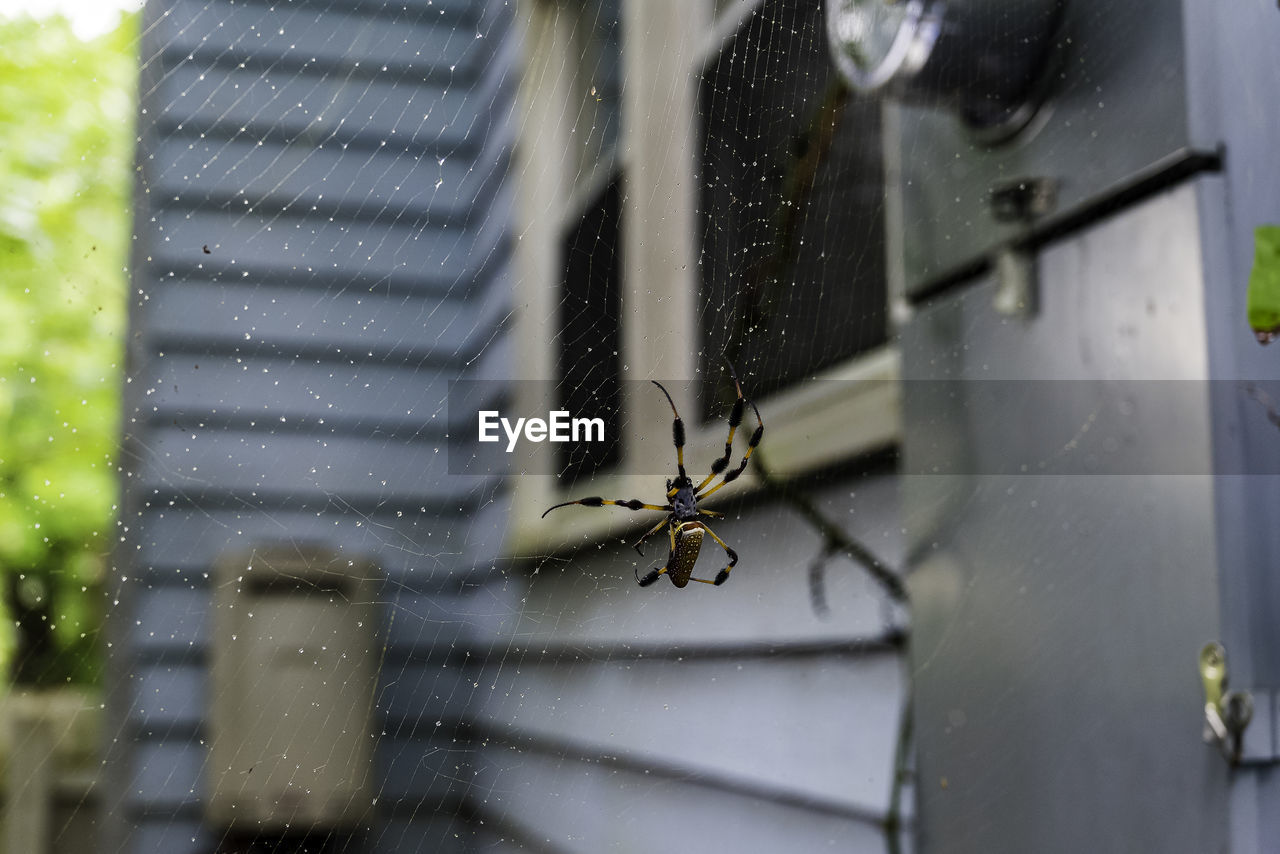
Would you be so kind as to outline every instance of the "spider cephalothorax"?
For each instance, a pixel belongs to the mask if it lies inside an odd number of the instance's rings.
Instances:
[[[649,586],[665,573],[677,588],[684,588],[690,580],[717,585],[724,584],[739,555],[700,520],[701,515],[717,517],[723,514],[699,508],[698,503],[737,478],[744,471],[753,452],[760,442],[764,431],[758,408],[751,404],[758,425],[750,438],[746,452],[737,468],[728,472],[719,483],[707,489],[715,478],[725,472],[732,458],[732,446],[735,433],[743,418],[747,402],[735,374],[734,382],[737,395],[729,417],[729,431],[723,455],[713,463],[710,474],[695,487],[684,467],[685,427],[669,393],[659,382],[653,381],[664,394],[673,411],[673,441],[677,454],[677,477],[666,481],[666,505],[649,504],[636,500],[612,500],[594,496],[555,505],[544,512],[543,517],[552,510],[574,504],[592,507],[612,505],[634,510],[644,509],[666,511],[668,516],[643,535],[635,544],[636,550],[643,555],[643,541],[665,528],[669,530],[670,550],[667,563],[636,579],[641,586]],[[692,571],[700,550],[704,534],[715,540],[726,552],[730,563],[711,580],[692,577]]]

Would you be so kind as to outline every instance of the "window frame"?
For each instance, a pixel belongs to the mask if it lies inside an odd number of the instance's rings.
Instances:
[[[623,380],[693,380],[697,375],[697,258],[698,81],[703,69],[728,43],[762,0],[623,0],[621,122],[615,155],[578,180],[580,162],[572,148],[578,93],[587,89],[577,77],[573,15],[580,6],[568,0],[535,0],[522,6],[523,48],[519,133],[515,146],[516,214],[514,341],[517,373],[512,410],[523,415],[550,411],[550,384],[518,380],[554,380],[555,344],[544,332],[556,324],[560,278],[559,237],[581,214],[584,202],[617,171],[623,179],[621,323],[622,364],[646,369]],[[801,475],[900,443],[900,357],[891,332],[901,314],[900,277],[890,245],[888,250],[889,343],[855,356],[757,402],[767,425],[765,443],[771,468],[782,476]],[[511,517],[505,549],[511,555],[543,553],[632,531],[654,518],[621,511],[569,513],[541,519],[546,507],[589,494],[654,501],[664,490],[664,476],[639,472],[675,471],[670,439],[670,410],[660,394],[636,394],[643,384],[623,382],[622,423],[647,427],[624,431],[621,462],[616,469],[566,491],[552,475],[518,475],[513,478]],[[691,472],[705,468],[721,452],[726,426],[722,418],[699,424],[692,384],[669,389],[687,424],[686,463]],[[554,446],[524,444],[515,472],[553,472]],[[760,486],[749,467],[733,490],[738,494]],[[894,199],[886,198],[886,215],[893,214]]]

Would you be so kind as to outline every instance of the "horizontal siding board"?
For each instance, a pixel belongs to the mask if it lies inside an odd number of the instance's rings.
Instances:
[[[421,80],[417,75],[381,73],[369,79],[316,68],[308,71],[216,65],[185,59],[167,72],[157,92],[156,128],[166,134],[181,131],[227,136],[243,133],[254,139],[287,141],[312,146],[324,143],[376,145],[390,139],[426,150],[433,155],[467,156],[485,144],[492,126],[485,117],[510,113],[510,93],[514,83],[509,53],[514,47],[509,41],[496,54],[475,88]]]
[[[431,652],[446,653],[455,658],[484,648],[484,627],[493,618],[486,607],[488,598],[475,591],[475,584],[467,594],[420,594],[393,583],[381,594],[379,603],[389,620],[384,636],[388,649],[397,649],[425,661]],[[139,588],[133,595],[136,617],[129,636],[130,645],[146,660],[158,662],[150,667],[176,666],[187,660],[200,661],[207,650],[210,634],[210,602],[206,578],[203,584],[188,583],[184,586],[151,585]],[[415,666],[402,657],[388,668],[388,674]],[[454,666],[450,661],[431,664],[432,668]]]
[[[469,362],[465,370],[460,374],[459,379],[476,382],[511,382],[515,376],[516,358],[513,337],[504,335],[492,339],[488,345],[483,347],[478,357]]]
[[[203,651],[207,645],[212,604],[207,592],[194,586],[178,587],[141,586],[135,584],[131,595],[135,618],[127,636],[130,648],[137,653],[153,656]]]
[[[481,668],[477,665],[447,661],[427,664],[412,662],[382,669],[377,709],[383,717],[383,731],[391,737],[428,736],[447,724],[453,728],[472,707],[478,694],[488,689],[481,686]],[[446,635],[452,623],[442,620],[439,626]],[[439,644],[434,638],[428,638],[428,643]],[[446,637],[442,643],[450,644]]]
[[[151,432],[145,457],[136,463],[139,486],[163,496],[179,496],[195,502],[231,493],[277,495],[284,501],[332,498],[338,510],[347,502],[365,505],[381,502],[400,504],[418,501],[437,504],[467,499],[492,486],[493,478],[479,477],[447,477],[447,452],[438,442],[413,443],[258,432],[206,431],[194,434],[186,430],[166,429]]]
[[[152,584],[204,587],[208,583],[206,574],[221,556],[254,548],[289,543],[336,551],[376,561],[389,590],[404,594],[438,588],[452,579],[458,582],[474,574],[474,569],[491,567],[499,556],[500,542],[507,516],[504,500],[487,500],[475,507],[393,509],[371,514],[356,512],[302,512],[296,509],[269,510],[238,505],[231,508],[198,508],[164,507],[146,511],[139,522],[138,562],[151,570],[147,578]]]
[[[267,514],[297,511],[330,514],[331,520],[339,516],[359,520],[384,512],[416,513],[421,512],[457,512],[462,515],[490,500],[502,486],[502,477],[482,478],[476,475],[474,489],[453,497],[443,497],[437,493],[410,495],[394,495],[378,498],[358,494],[350,497],[321,491],[302,494],[260,491],[245,493],[213,486],[196,489],[153,489],[147,501],[148,506],[199,510],[250,509]],[[142,567],[139,572],[150,577],[156,572],[170,572],[167,567]],[[279,542],[282,538],[277,536],[271,542]]]
[[[206,854],[217,849],[219,834],[204,828],[196,820],[156,816],[143,819],[132,832],[130,850],[141,852],[163,852],[167,854]]]
[[[478,854],[514,854],[514,852],[523,852],[527,854],[531,852],[549,852],[553,850],[549,846],[536,843],[529,843],[519,838],[509,831],[504,833],[501,828],[493,826],[496,822],[491,817],[484,823],[479,825],[476,835],[478,839],[470,850]]]
[[[474,583],[478,568],[492,567],[507,512],[502,502],[493,502],[472,516],[450,520],[425,512],[423,525],[439,526],[422,539],[441,544],[438,552],[405,540],[421,533],[422,527],[405,523],[406,536],[398,536],[391,525],[405,519],[379,520],[340,514],[286,514],[277,516],[254,510],[241,518],[236,512],[168,509],[143,522],[142,559],[151,567],[145,584],[134,582],[131,596],[135,617],[128,636],[130,647],[150,659],[168,663],[193,657],[199,660],[208,647],[211,604],[208,593],[212,565],[227,554],[286,542],[341,549],[352,555],[373,557],[385,579],[378,601],[389,622],[385,635],[387,646],[403,658],[414,654],[422,656],[437,648],[452,655],[485,648],[492,644],[493,626],[509,616],[513,604],[492,594],[492,586]],[[309,536],[312,530],[338,532],[331,540]],[[441,592],[446,585],[454,592]]]
[[[774,643],[841,642],[882,637],[887,629],[901,626],[905,617],[862,568],[841,554],[828,562],[823,579],[828,615],[815,612],[808,578],[809,564],[823,549],[822,535],[786,505],[766,502],[737,512],[728,504],[729,518],[712,521],[712,529],[739,553],[739,562],[724,586],[693,585],[679,590],[663,579],[651,587],[638,588],[634,575],[662,565],[668,546],[655,536],[641,558],[629,545],[661,516],[656,513],[633,513],[611,508],[565,508],[555,513],[612,513],[636,527],[619,531],[597,547],[536,562],[537,572],[520,598],[523,605],[501,629],[502,635],[521,648],[607,650],[624,647],[642,650],[657,645],[732,648]],[[901,523],[898,519],[898,483],[892,476],[876,475],[811,492],[823,513],[878,554],[891,568],[902,565]],[[704,545],[695,574],[710,579],[726,563],[723,551],[712,541]],[[691,475],[710,466],[696,448],[685,449]],[[574,490],[571,497],[596,493],[587,485]],[[652,498],[642,491],[634,498]]]
[[[384,0],[326,0],[324,10],[339,9],[354,11],[367,15],[386,15],[397,19],[409,15],[419,15],[429,13],[434,16],[440,16],[440,21],[459,21],[474,22],[482,18],[485,5],[474,0],[395,0],[391,2]],[[239,0],[243,2],[269,3],[276,6],[281,2],[303,6],[313,0]]]
[[[419,129],[406,121],[401,98],[400,122],[379,136],[364,131],[355,137],[268,134],[257,135],[241,125],[227,130],[188,128],[157,137],[147,161],[151,189],[166,198],[170,207],[224,207],[237,217],[246,201],[257,209],[301,211],[311,216],[362,219],[393,218],[459,225],[486,215],[505,174],[512,145],[513,114],[504,90],[501,100],[487,105],[473,98],[457,105],[449,120],[465,128],[466,151],[440,151],[421,143]],[[431,121],[430,111],[422,116],[422,124]]]
[[[135,685],[135,699],[128,718],[138,732],[144,724],[154,732],[163,733],[167,727],[191,731],[202,723],[207,698],[205,670],[201,666],[190,664],[152,664],[139,667]]]
[[[170,355],[153,363],[145,382],[154,411],[151,420],[159,425],[179,420],[186,426],[235,417],[240,421],[253,418],[269,430],[292,429],[302,425],[319,433],[329,433],[336,425],[349,432],[443,439],[450,375],[440,370],[386,362],[337,363],[313,360],[202,358],[198,356]]]
[[[389,646],[399,653],[414,649],[424,650],[428,648],[421,639],[432,635],[439,624],[457,625],[456,653],[482,658],[495,654],[493,650],[508,650],[511,646],[494,631],[520,607],[517,592],[522,587],[511,579],[519,573],[503,560],[471,565],[471,572],[467,575],[460,573],[450,576],[452,583],[424,593],[412,585],[389,589],[387,603],[393,614],[393,622],[388,637]],[[494,525],[500,526],[506,514],[502,509],[495,513]]]
[[[462,559],[466,545],[457,531],[462,517],[452,519],[434,512],[380,516],[283,510],[270,513],[261,509],[167,507],[146,512],[139,527],[145,534],[139,544],[140,563],[152,568],[152,581],[159,584],[205,584],[201,577],[223,555],[269,544],[292,543],[366,557],[377,554],[381,570],[400,584],[412,584],[413,576]]]
[[[419,809],[426,812],[439,809],[456,810],[475,780],[480,748],[470,745],[464,738],[456,738],[454,732],[442,726],[435,737],[403,739],[384,736],[378,740],[375,750],[375,779],[380,781],[375,790],[379,808],[399,812],[406,809]]]
[[[419,78],[446,77],[464,83],[479,72],[489,45],[474,28],[423,9],[409,10],[397,17],[364,14],[359,9],[318,8],[313,4],[275,4],[210,2],[199,0],[170,0],[170,13],[159,20],[157,39],[172,56],[213,56],[226,63],[252,63],[299,68],[319,66],[373,74],[383,68],[418,74]]]
[[[135,743],[133,753],[133,779],[129,794],[129,807],[131,812],[170,811],[199,805],[203,791],[204,782],[203,778],[206,752],[202,745],[181,739],[161,741],[142,741]]]
[[[369,833],[370,850],[383,854],[420,854],[425,851],[434,854],[471,854],[477,850],[476,840],[480,833],[467,819],[456,815],[434,814],[428,809],[419,809],[413,817],[402,819],[385,819]]]
[[[172,341],[172,350],[184,352],[230,352],[241,356],[324,355],[331,359],[368,360],[400,358],[434,364],[455,363],[474,355],[507,323],[511,313],[506,303],[495,299],[450,305],[434,300],[356,292],[321,296],[292,289],[245,284],[170,283],[150,296],[152,332],[161,347]]]
[[[506,596],[495,596],[493,591],[507,586],[507,574],[501,569],[487,582],[477,579],[475,572],[446,589],[423,593],[410,587],[388,588],[386,603],[392,616],[388,637],[389,650],[399,656],[411,655],[415,649],[421,657],[429,650],[448,653],[453,656],[471,656],[478,662],[510,650],[506,642],[495,638],[494,627],[509,617],[519,605]]]
[[[241,287],[248,279],[269,291],[268,285],[289,282],[304,302],[320,309],[332,302],[342,305],[389,288],[431,298],[423,303],[431,310],[439,306],[442,297],[463,298],[487,282],[483,274],[504,252],[508,232],[503,224],[492,219],[470,228],[436,226],[422,219],[405,218],[392,221],[330,221],[294,214],[245,213],[168,209],[156,218],[157,241],[150,267],[158,281],[166,284],[178,278],[224,279],[217,289]],[[316,281],[316,294],[297,287],[308,280]],[[154,334],[163,336],[171,331],[163,325]],[[187,324],[203,331],[194,317]],[[162,287],[151,298],[161,298],[165,292]],[[247,322],[231,330],[243,333]],[[452,311],[438,313],[444,317],[452,317]]]
[[[858,818],[819,812],[704,786],[696,776],[683,780],[664,779],[633,770],[491,747],[486,750],[483,785],[476,798],[480,818],[488,825],[520,827],[522,837],[544,843],[547,851],[592,853],[606,851],[666,852],[721,851],[741,854],[828,851],[881,854],[887,850],[880,827]]]
[[[473,650],[483,643],[485,622],[483,615],[461,609],[475,597],[471,596],[440,594],[423,594],[410,591],[388,591],[388,606],[393,616],[389,629],[388,642],[389,653],[401,661],[426,658],[428,654],[438,655],[445,654],[452,658]]]
[[[459,544],[458,559],[448,563],[455,569],[476,569],[475,577],[482,582],[498,565],[500,554],[503,565],[510,564],[502,545],[511,515],[511,499],[505,483],[500,483],[494,490],[480,494],[480,503],[473,507],[458,507],[464,517],[456,521],[451,520],[451,530],[441,545],[448,549],[450,542]],[[409,581],[402,575],[393,575],[397,581]],[[505,600],[499,600],[493,607],[505,606]],[[489,586],[485,585],[482,594],[488,597]],[[489,635],[494,635],[491,627]]]
[[[383,721],[382,730],[391,737],[430,736],[446,724],[455,729],[470,711],[482,689],[482,668],[477,664],[468,664],[453,660],[437,660],[432,663],[386,663],[381,671],[374,713]],[[171,740],[175,735],[202,731],[208,701],[206,671],[202,663],[167,663],[162,661],[138,665],[134,682],[134,699],[128,713],[131,730],[140,740]],[[418,649],[449,648],[465,649],[467,644],[452,637],[467,623],[453,615],[446,615],[433,626],[433,633],[421,632],[415,639]]]
[[[482,731],[527,742],[571,746],[578,755],[623,757],[640,766],[652,764],[694,777],[704,774],[861,814],[881,814],[887,810],[903,684],[900,663],[896,654],[760,659],[729,663],[719,660],[622,660],[541,665],[533,654],[522,658],[505,658],[484,673],[480,684],[493,686],[489,701],[475,719]]]
[[[463,223],[480,209],[476,206],[493,190],[501,161],[486,168],[463,158],[434,156],[420,150],[400,149],[358,159],[336,142],[315,147],[292,144],[265,144],[249,138],[222,139],[170,137],[159,144],[153,165],[159,182],[152,189],[184,204],[200,207],[225,207],[233,217],[244,199],[257,209],[329,213],[356,218]]]
[[[190,430],[221,426],[227,429],[264,428],[276,433],[305,431],[326,437],[348,435],[415,440],[444,441],[448,431],[476,431],[472,406],[495,408],[505,399],[503,388],[497,385],[453,387],[454,374],[438,368],[377,361],[368,361],[204,356],[183,351],[157,359],[139,379],[151,406],[150,424],[156,427],[175,426]],[[504,336],[487,349],[463,375],[491,380],[509,368],[510,351]],[[464,391],[481,395],[474,400],[465,398]]]

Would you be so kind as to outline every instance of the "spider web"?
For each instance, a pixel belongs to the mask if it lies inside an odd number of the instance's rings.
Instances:
[[[157,0],[148,5],[140,37],[138,160],[124,439],[120,457],[123,500],[108,615],[106,701],[108,747],[99,789],[106,851],[900,850],[912,818],[897,435],[875,434],[862,377],[885,379],[890,361],[882,104],[848,91],[831,70],[821,4],[796,1]],[[767,426],[753,466],[722,491],[707,524],[739,557],[728,584],[639,586],[672,555],[674,536],[658,530],[641,556],[629,548],[662,512],[622,509],[582,497],[662,505],[684,433],[683,463],[696,483],[723,454],[732,468],[756,425],[754,408],[724,451],[736,378]],[[975,493],[956,492],[1020,556],[1044,557],[1083,513],[1038,514],[1039,484],[990,479]],[[458,449],[485,410],[530,419],[555,410],[601,418],[608,439],[597,446]],[[966,587],[947,563],[915,555],[943,604],[1001,617],[1016,584]],[[1013,686],[993,698],[969,686],[930,737],[948,737],[980,714],[1008,712]],[[1108,414],[1086,412],[1049,454],[1031,458],[1049,467],[1085,458]],[[1100,512],[1103,481],[1080,479],[1058,494],[1061,506],[1089,507],[1106,537],[1122,539],[1120,517]],[[935,619],[937,643],[918,661],[922,673],[947,662],[949,641],[964,627]],[[912,224],[949,251],[953,218]],[[728,570],[714,545],[702,549],[695,576]],[[1014,209],[1044,201],[1019,184],[999,186]],[[993,669],[1025,664],[1023,650],[1004,645],[992,653]],[[1035,660],[1079,668],[1071,646]],[[974,332],[1015,323],[959,315]],[[1044,623],[1062,619],[1057,599],[1042,599]],[[986,666],[971,647],[951,661]],[[1180,212],[1188,196],[1150,199]],[[1018,637],[1037,636],[1025,608]],[[1076,587],[1086,608],[1100,585]]]
[[[702,3],[705,27],[681,56],[692,93],[691,145],[677,152],[697,179],[689,198],[691,290],[672,306],[661,282],[644,280],[628,218],[655,174],[636,132],[664,116],[626,113],[646,62],[624,53],[655,12],[609,0],[540,4],[438,0],[168,0],[148,4],[140,32],[140,112],[120,529],[109,596],[102,846],[111,851],[896,850],[904,802],[902,613],[892,584],[902,551],[892,459],[870,456],[770,479],[752,474],[720,492],[714,529],[741,557],[727,585],[638,588],[634,580],[666,557],[662,533],[641,558],[627,546],[661,516],[615,508],[565,507],[544,520],[520,496],[663,499],[605,491],[674,476],[670,415],[648,378],[678,391],[691,440],[683,453],[696,483],[722,453],[733,392],[726,361],[768,425],[758,460],[768,466],[822,433],[788,434],[788,417],[807,414],[788,394],[884,345],[887,327],[878,105],[848,92],[830,70],[821,10],[801,2]],[[458,412],[491,405],[505,414],[530,397],[604,418],[612,442],[557,451],[532,464],[494,454],[458,473],[450,440],[474,426]],[[628,354],[666,312],[691,319],[693,333],[666,365],[635,363]],[[548,157],[567,179],[557,197],[527,197]],[[736,468],[756,421],[749,408],[730,457]],[[709,546],[695,575],[713,577],[724,555]],[[527,111],[531,91],[560,108]]]

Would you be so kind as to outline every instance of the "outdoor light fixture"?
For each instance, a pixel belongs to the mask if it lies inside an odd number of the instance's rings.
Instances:
[[[848,84],[863,92],[883,92],[902,101],[936,105],[954,110],[972,131],[995,141],[1022,129],[1044,96],[1045,84],[1065,0],[826,0],[827,31],[834,63]]]

